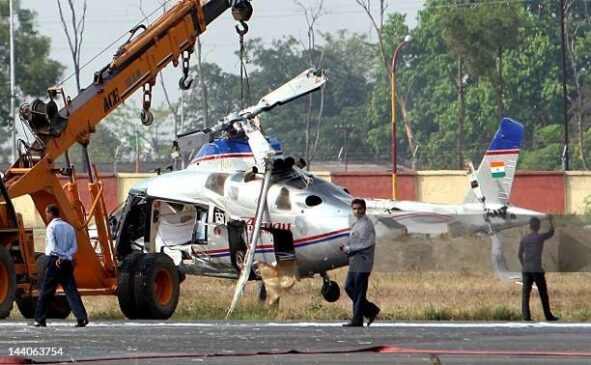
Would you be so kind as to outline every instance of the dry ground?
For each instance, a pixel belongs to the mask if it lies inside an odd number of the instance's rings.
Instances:
[[[466,238],[423,238],[379,243],[376,257],[376,271],[371,275],[368,296],[382,308],[381,318],[391,320],[516,320],[520,318],[520,302],[521,288],[518,284],[501,282],[492,271],[489,258],[490,240],[485,236]],[[346,320],[351,313],[351,303],[341,287],[341,298],[335,303],[325,303],[320,294],[321,278],[303,279],[274,307],[259,304],[256,295],[258,283],[249,283],[239,308],[233,315],[233,319],[300,320]],[[235,281],[230,280],[188,276],[181,286],[181,295],[174,319],[198,320],[203,319],[223,319],[232,299]],[[551,303],[554,313],[567,321],[591,321],[591,272],[565,273],[547,272]],[[544,264],[549,272],[564,264],[564,247],[577,247],[575,251],[569,250],[570,262],[576,261],[572,257],[584,258],[587,263],[589,227],[582,230],[569,228],[568,241],[559,232],[548,242],[544,255]],[[116,297],[84,297],[90,316],[94,319],[123,319]],[[526,231],[522,229],[505,232],[505,256],[511,270],[519,271],[516,253],[519,238]],[[543,319],[537,291],[533,290],[531,303],[532,315],[537,319]],[[332,276],[342,287],[346,273],[346,268],[331,272]],[[39,251],[43,246],[43,230],[36,233],[36,245]],[[572,236],[577,236],[582,245],[569,243]],[[16,307],[10,316],[15,319],[21,318]]]
[[[489,273],[462,273],[440,272],[415,273],[403,272],[399,273],[376,273],[371,276],[368,296],[382,308],[381,318],[391,320],[518,320],[520,316],[520,285],[501,282]],[[292,291],[282,298],[278,306],[274,307],[259,304],[256,298],[257,283],[249,283],[240,307],[231,318],[238,319],[293,320],[344,320],[350,315],[351,303],[342,290],[341,299],[334,303],[326,303],[320,295],[321,279],[302,279]],[[173,319],[191,320],[210,319],[223,319],[232,299],[235,281],[202,277],[188,277],[181,286],[181,297]],[[590,291],[591,273],[547,273],[552,307],[556,315],[567,321],[591,321]],[[122,319],[116,297],[85,297],[84,301],[92,319]],[[534,289],[531,304],[534,319],[543,319],[537,293]],[[345,268],[334,272],[334,279],[342,285],[346,272]],[[21,318],[16,308],[10,316],[14,319]]]

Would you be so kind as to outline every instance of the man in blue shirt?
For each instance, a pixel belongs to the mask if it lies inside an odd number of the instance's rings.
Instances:
[[[544,245],[544,241],[552,237],[554,233],[554,229],[552,217],[548,217],[550,228],[548,232],[542,234],[538,233],[541,223],[539,219],[535,217],[530,219],[530,233],[522,238],[519,248],[518,257],[522,266],[523,283],[522,294],[522,316],[524,321],[531,321],[531,315],[529,307],[529,303],[530,295],[533,283],[536,283],[546,319],[549,321],[555,321],[559,319],[553,315],[550,309],[549,299],[545,274],[542,265],[542,254]]]
[[[346,279],[345,288],[346,292],[353,302],[353,315],[351,321],[343,325],[346,327],[362,327],[364,316],[368,319],[367,325],[370,326],[376,318],[380,310],[375,304],[367,300],[366,296],[369,277],[373,268],[375,249],[375,230],[373,224],[366,215],[366,202],[362,199],[353,199],[351,206],[354,221],[351,225],[350,230],[349,245],[341,245],[341,250],[345,252],[349,257],[349,271]]]
[[[46,207],[45,213],[46,221],[49,222],[46,229],[46,243],[45,254],[48,258],[44,274],[44,279],[40,286],[40,294],[37,303],[35,315],[35,327],[45,327],[47,314],[48,305],[53,298],[58,285],[61,285],[64,291],[69,305],[77,319],[76,327],[85,327],[88,323],[88,319],[86,311],[77,289],[73,272],[74,272],[73,258],[77,250],[77,244],[75,232],[72,226],[60,218],[59,208],[55,204],[51,204]]]

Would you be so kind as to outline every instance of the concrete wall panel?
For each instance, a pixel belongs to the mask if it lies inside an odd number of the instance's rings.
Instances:
[[[118,184],[118,189],[117,196],[119,202],[124,202],[127,197],[128,192],[131,187],[136,184],[148,178],[155,176],[155,173],[141,173],[137,174],[133,173],[117,173],[119,183]]]
[[[391,173],[387,172],[334,172],[331,176],[332,182],[347,188],[353,196],[373,198],[381,198],[390,199],[392,194],[392,188]]]
[[[585,171],[586,172],[578,171],[566,172],[565,197],[565,210],[568,212],[580,214],[584,213],[586,209],[591,209],[591,172]]]
[[[421,171],[417,172],[417,200],[423,202],[447,204],[458,204],[464,201],[464,199],[469,189],[469,183],[466,171],[460,170],[452,170],[450,171]]]

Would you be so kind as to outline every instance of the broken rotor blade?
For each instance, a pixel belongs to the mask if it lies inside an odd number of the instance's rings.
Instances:
[[[226,316],[226,320],[228,320],[239,301],[243,293],[244,288],[249,278],[253,263],[257,244],[260,236],[260,230],[264,211],[266,207],[267,194],[271,184],[272,167],[270,166],[266,168],[257,206],[256,211],[254,228],[251,241],[247,250],[246,256],[246,260],[243,266],[241,274],[236,286],[234,296],[230,307]]]
[[[251,118],[261,113],[273,109],[275,106],[284,104],[319,89],[327,80],[323,72],[313,69],[308,69],[270,93],[261,98],[258,104],[242,110],[239,114],[247,118]]]
[[[233,126],[235,122],[243,123],[247,119],[251,119],[262,113],[273,109],[275,106],[284,104],[319,89],[326,82],[326,78],[323,72],[313,69],[307,69],[299,75],[265,96],[255,105],[244,109],[238,112],[230,113],[212,127],[207,130],[208,133],[215,135]]]
[[[491,240],[491,263],[494,269],[496,274],[499,279],[505,282],[511,282],[519,279],[520,278],[518,274],[513,272],[510,272],[503,253],[503,242],[501,238],[500,234],[496,232],[490,236]]]
[[[242,128],[248,138],[247,141],[250,147],[256,162],[258,168],[263,172],[266,167],[266,161],[271,161],[271,158],[276,155],[276,151],[265,137],[261,131],[252,124],[251,120],[245,120],[242,124]]]

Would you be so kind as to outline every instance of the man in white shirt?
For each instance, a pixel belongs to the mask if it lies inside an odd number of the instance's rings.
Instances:
[[[46,221],[49,222],[46,229],[46,243],[45,254],[48,258],[44,274],[44,279],[40,286],[40,294],[37,303],[35,315],[35,327],[46,327],[47,310],[50,302],[55,294],[58,284],[61,285],[64,291],[69,305],[77,319],[76,327],[85,327],[88,323],[88,317],[75,283],[73,257],[77,250],[77,244],[75,232],[72,226],[60,218],[59,208],[55,204],[51,204],[46,207],[45,212]]]

